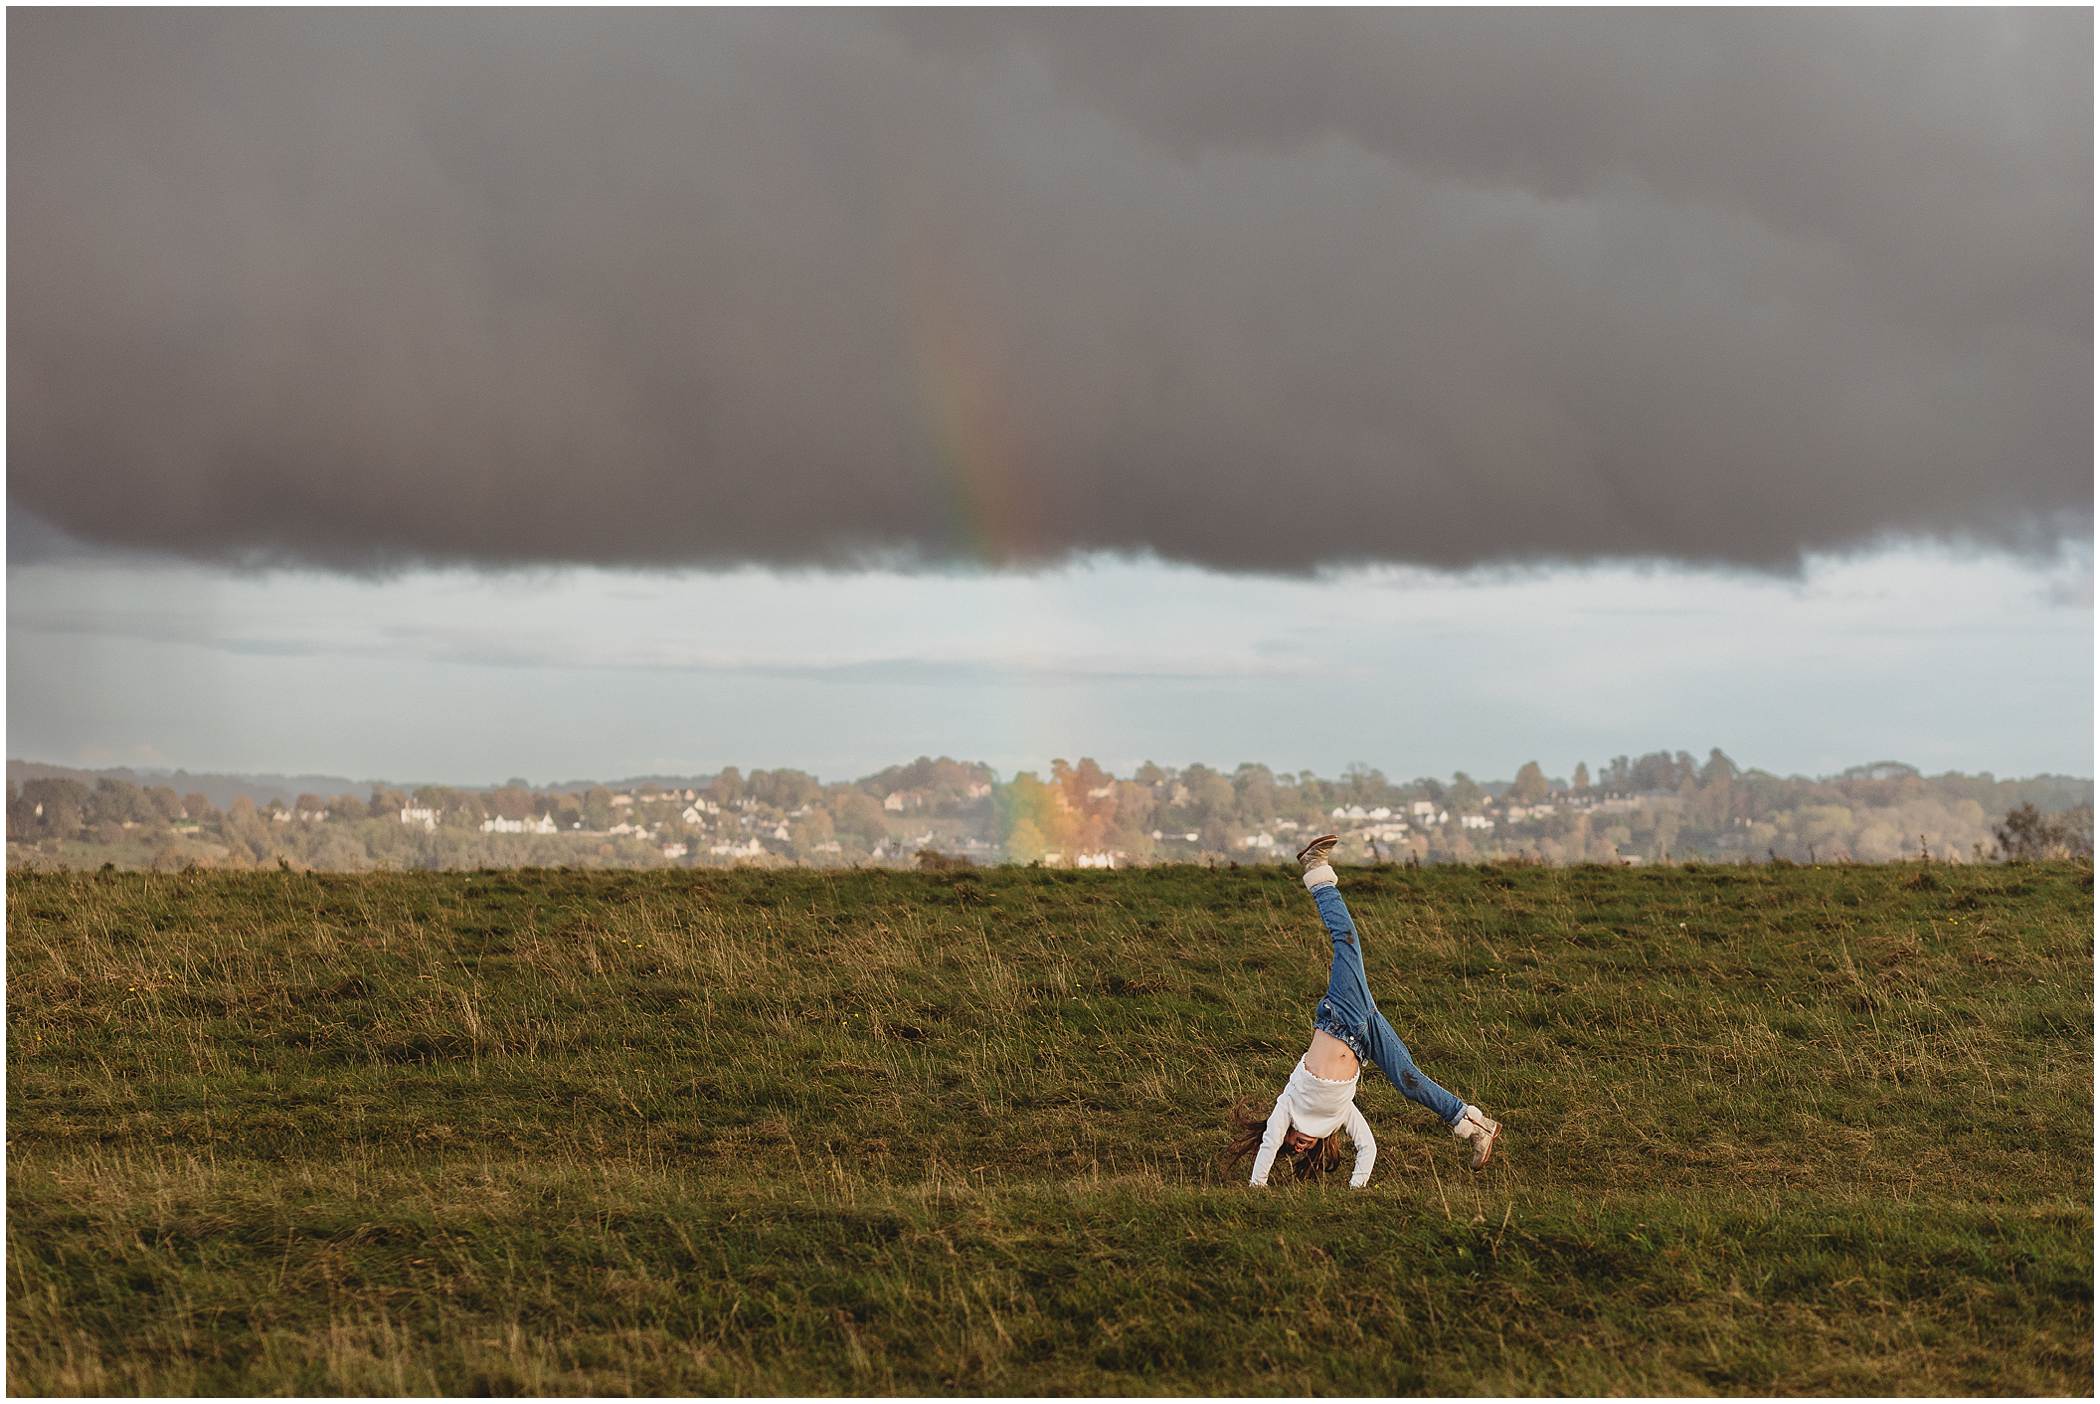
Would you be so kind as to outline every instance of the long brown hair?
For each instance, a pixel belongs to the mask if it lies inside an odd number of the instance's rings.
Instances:
[[[1221,1173],[1230,1174],[1238,1162],[1249,1159],[1256,1153],[1265,1134],[1268,1120],[1274,1109],[1273,1103],[1250,1098],[1235,1103],[1227,1114],[1230,1139],[1218,1162]],[[1277,1166],[1287,1164],[1298,1180],[1316,1180],[1338,1167],[1341,1161],[1340,1134],[1338,1130],[1322,1138],[1301,1154],[1292,1152],[1286,1147],[1279,1149]]]

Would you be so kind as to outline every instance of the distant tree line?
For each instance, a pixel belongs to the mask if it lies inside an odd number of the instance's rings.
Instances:
[[[1140,864],[1163,861],[1263,861],[1286,855],[1309,835],[1331,828],[1343,833],[1346,861],[1465,862],[1509,858],[1545,862],[2004,860],[2091,854],[2091,781],[2053,775],[2013,781],[1954,772],[1929,777],[1902,762],[1882,761],[1816,779],[1743,768],[1716,747],[1701,759],[1681,750],[1576,763],[1564,778],[1529,760],[1508,780],[1478,781],[1464,772],[1399,780],[1360,764],[1332,778],[1247,763],[1230,770],[1145,764],[1119,777],[1088,757],[1001,779],[986,765],[926,756],[852,781],[826,783],[801,770],[725,768],[708,776],[613,786],[587,782],[538,788],[518,778],[490,788],[374,785],[366,793],[303,793],[215,805],[200,791],[69,772],[8,782],[9,862],[143,866],[458,867],[519,865],[702,866],[726,863],[907,864],[923,851],[954,861]]]

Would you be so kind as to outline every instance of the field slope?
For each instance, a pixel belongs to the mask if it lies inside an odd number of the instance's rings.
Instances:
[[[1282,869],[903,873],[12,874],[8,882],[8,1384],[13,1393],[409,1393],[2091,1393],[2093,1275],[2091,866],[1345,871],[1379,999],[1429,1073],[1506,1120],[1505,1155],[1475,1178],[1442,1128],[1374,1077],[1359,1098],[1382,1146],[1374,1184],[1248,1189],[1212,1165],[1229,1102],[1273,1093],[1303,1046],[1326,955],[1310,901]]]

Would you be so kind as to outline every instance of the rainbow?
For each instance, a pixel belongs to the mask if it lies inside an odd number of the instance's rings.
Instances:
[[[991,565],[1011,564],[1034,555],[1038,538],[1029,528],[1027,459],[998,373],[1006,358],[990,319],[970,303],[955,280],[915,267],[906,321],[914,412],[923,426],[947,492],[949,532],[964,554]]]

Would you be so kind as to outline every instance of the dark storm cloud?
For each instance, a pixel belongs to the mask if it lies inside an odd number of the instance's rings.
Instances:
[[[1494,560],[1642,556],[1785,567],[1807,551],[1914,533],[2033,547],[2085,528],[2091,514],[2091,17],[2088,11],[1071,13],[11,12],[9,501],[84,541],[221,559],[372,569],[410,561],[843,564],[872,557],[1018,563],[1089,549],[1142,550],[1229,569],[1288,570],[1372,558],[1460,567]]]

